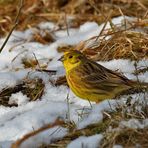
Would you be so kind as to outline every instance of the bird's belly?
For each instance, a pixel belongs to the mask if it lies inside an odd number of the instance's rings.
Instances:
[[[69,86],[76,96],[77,96],[85,100],[93,101],[94,102],[98,102],[102,101],[106,99],[111,99],[115,97],[115,94],[112,92],[106,92],[105,90],[105,92],[98,90],[97,91],[90,87],[91,88],[87,88],[82,85],[79,85],[80,81],[79,83],[74,81],[74,78],[73,80],[71,76],[70,78],[70,74],[67,79],[68,81]]]
[[[96,102],[97,102],[97,103],[107,99],[111,99],[115,97],[116,96],[112,93],[106,94],[102,94],[94,93],[90,91],[90,92],[83,90],[83,88],[78,88],[80,89],[75,88],[74,90],[72,87],[72,91],[79,97],[85,100]]]

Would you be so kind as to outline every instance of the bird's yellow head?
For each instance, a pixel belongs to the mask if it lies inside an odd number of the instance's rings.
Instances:
[[[67,71],[71,70],[79,65],[83,62],[84,62],[86,58],[81,52],[75,50],[71,50],[69,51],[64,53],[64,54],[59,60],[63,62],[66,72],[69,72]]]

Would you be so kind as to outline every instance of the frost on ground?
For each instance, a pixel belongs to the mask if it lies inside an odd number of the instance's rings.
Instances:
[[[79,43],[80,41],[88,39],[99,34],[105,24],[98,26],[98,24],[94,22],[87,22],[78,29],[69,29],[70,36],[67,36],[66,31],[57,31],[53,33],[53,37],[55,38],[55,42],[48,45],[44,45],[40,43],[31,41],[34,32],[31,28],[23,32],[18,31],[14,31],[7,44],[0,55],[0,91],[6,88],[15,86],[16,84],[20,84],[25,78],[31,79],[38,78],[42,79],[45,85],[44,92],[40,100],[29,102],[29,98],[21,92],[17,93],[11,95],[9,102],[10,104],[15,102],[19,107],[8,107],[0,106],[0,145],[5,148],[10,147],[11,143],[21,138],[26,134],[35,130],[47,124],[52,123],[58,118],[59,118],[65,121],[74,121],[78,129],[83,128],[90,124],[102,121],[104,111],[110,111],[115,110],[116,106],[125,104],[128,96],[123,96],[120,100],[114,101],[116,100],[104,101],[94,106],[93,102],[91,106],[89,102],[80,99],[71,92],[69,93],[69,89],[65,86],[61,86],[55,87],[48,81],[52,80],[56,80],[60,76],[64,75],[64,70],[61,63],[58,60],[62,54],[57,51],[58,46],[66,44],[75,45]],[[24,145],[32,147],[43,143],[49,144],[52,140],[56,139],[61,138],[68,132],[66,128],[57,127],[61,129],[60,132],[55,127],[38,135],[28,142],[24,143]],[[137,80],[137,77],[132,74],[135,69],[134,62],[127,60],[119,59],[121,60],[114,60],[107,62],[98,62],[102,65],[113,70],[117,70],[123,73],[130,79]],[[103,136],[101,134],[88,137],[80,137],[69,144],[68,148],[76,147],[80,147],[83,145],[87,147],[97,147]],[[40,66],[47,65],[47,69],[54,70],[58,71],[56,75],[49,75],[46,73],[33,70],[29,68],[25,69],[22,62],[25,58],[30,59],[37,59]],[[121,122],[120,126],[132,127],[133,123],[135,128],[141,128],[148,125],[147,118],[141,123],[135,119],[130,120]],[[52,23],[41,23],[39,26],[40,29],[52,29],[56,26]],[[138,76],[139,80],[143,81],[148,82],[148,74],[147,72]],[[143,60],[136,64],[140,67],[142,66],[148,67],[148,60]],[[115,25],[120,23],[123,19],[123,17],[119,17],[112,20]],[[144,98],[143,95],[145,94],[133,94],[133,102],[138,98]],[[5,39],[1,39],[0,44],[2,45]],[[106,29],[110,27],[109,22],[106,26]],[[69,94],[69,103],[68,103],[67,96]],[[130,18],[126,18],[130,20],[128,21],[133,20]]]

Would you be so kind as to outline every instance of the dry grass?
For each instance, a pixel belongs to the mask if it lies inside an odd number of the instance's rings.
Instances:
[[[99,24],[106,23],[108,20],[112,26],[110,30],[102,30],[98,36],[102,37],[97,45],[87,46],[87,43],[97,39],[99,37],[95,37],[89,41],[82,42],[75,47],[65,45],[58,48],[58,51],[62,52],[73,48],[81,51],[94,61],[99,60],[105,61],[122,58],[124,59],[139,60],[144,58],[148,59],[148,4],[147,0],[100,0],[54,0],[25,0],[24,6],[21,14],[17,28],[19,30],[36,27],[33,38],[30,40],[46,44],[54,42],[55,40],[52,35],[53,30],[50,32],[44,29],[44,36],[42,36],[37,26],[41,22],[54,21],[59,27],[57,30],[67,29],[67,25],[65,22],[65,14],[73,18],[69,24],[69,27],[78,27],[86,21],[94,21]],[[147,139],[148,135],[148,127],[141,129],[134,129],[126,128],[119,131],[109,131],[109,126],[115,129],[119,127],[120,121],[127,120],[134,118],[141,120],[148,118],[148,106],[145,104],[140,104],[136,103],[131,105],[129,100],[125,106],[119,106],[116,111],[108,112],[109,117],[105,114],[102,122],[90,125],[83,129],[79,130],[76,129],[75,124],[71,123],[66,123],[63,125],[69,129],[69,134],[60,140],[54,141],[49,146],[43,145],[42,148],[54,148],[65,147],[73,140],[81,136],[89,136],[94,134],[103,133],[104,137],[100,147],[111,147],[115,144],[120,144],[127,148],[134,147],[138,143],[144,148],[148,147],[148,143]],[[44,91],[44,85],[42,81],[38,79],[32,80],[26,79],[23,83],[12,88],[6,88],[0,92],[0,104],[6,106],[18,106],[15,104],[9,105],[8,102],[11,94],[21,91],[32,99],[29,101],[40,99]],[[0,38],[8,33],[14,24],[14,20],[19,8],[19,0],[0,0]],[[121,24],[116,26],[111,22],[112,17],[121,16],[122,14],[139,18],[131,23],[125,21]],[[23,59],[22,62],[25,68],[35,68],[39,65],[37,60]],[[61,85],[66,84],[66,79],[63,77],[58,79],[55,85]],[[141,73],[148,71],[147,66],[144,69],[135,71],[135,75]],[[142,111],[140,112],[135,109],[137,105],[142,105]],[[141,33],[136,32],[135,28],[141,30]],[[105,39],[110,36],[109,40]],[[128,111],[130,107],[130,113]]]
[[[106,133],[105,138],[102,143],[102,144],[101,148],[112,147],[116,144],[120,144],[121,145],[125,148],[133,148],[137,146],[139,146],[143,148],[147,148],[148,146],[147,135],[148,137],[148,128],[140,129],[132,129],[126,128],[119,131]]]
[[[54,0],[56,1],[48,0],[35,0],[29,1],[31,0],[25,0],[23,9],[18,27],[19,30],[23,30],[37,25],[40,22],[53,21],[60,25],[60,26],[65,28],[66,26],[64,19],[64,13],[68,16],[73,16],[73,20],[70,25],[70,27],[77,27],[87,21],[95,21],[99,24],[106,21],[107,16],[113,17],[120,16],[121,12],[125,15],[130,16],[134,16],[140,18],[147,17],[147,13],[148,3],[144,0],[140,0],[136,1],[132,0],[131,1],[119,0],[112,0],[111,2],[108,0],[101,0],[103,1],[95,0],[86,0],[88,1],[83,0],[79,1],[80,0]],[[1,0],[0,3],[0,31],[1,35],[7,33],[11,28],[14,21],[14,19],[18,11],[19,4],[19,0]]]
[[[148,58],[148,36],[141,33],[129,31],[125,31],[117,34],[113,34],[109,40],[101,40],[100,46],[93,51],[92,50],[91,56],[93,60],[99,60],[103,61],[115,59],[127,59],[136,60],[136,61],[144,58]],[[89,55],[89,49],[86,49],[84,52]]]
[[[9,106],[17,106],[17,104],[13,103],[15,104],[9,104],[9,99],[11,95],[21,91],[23,94],[30,98],[30,101],[34,101],[41,98],[42,95],[44,91],[44,84],[41,79],[35,79],[29,80],[31,79],[27,79],[23,81],[22,84],[19,84],[13,87],[9,88],[3,88],[5,89],[1,90],[0,95],[0,105]]]

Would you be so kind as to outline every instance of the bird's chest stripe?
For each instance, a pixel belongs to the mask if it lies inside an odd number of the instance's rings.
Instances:
[[[76,81],[75,78],[74,78],[70,75],[68,75],[68,80],[67,78],[68,82],[68,83],[73,92],[75,92],[77,94],[82,94],[80,93],[84,90],[83,89],[80,82]]]

